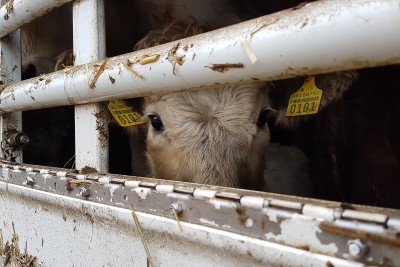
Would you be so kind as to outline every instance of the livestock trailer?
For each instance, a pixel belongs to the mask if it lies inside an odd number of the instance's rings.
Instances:
[[[105,59],[104,0],[78,0],[73,3],[73,38],[75,65],[62,70],[21,81],[21,60],[20,27],[71,0],[11,0],[3,3],[0,12],[1,85],[0,102],[1,119],[0,222],[0,263],[4,266],[400,266],[400,210],[349,204],[256,191],[109,173],[108,122],[105,101],[139,97],[154,94],[208,87],[220,84],[252,82],[256,79],[268,81],[299,76],[400,63],[400,0],[322,0],[181,40]],[[22,130],[22,111],[75,105],[75,169],[33,165],[24,162],[22,145],[28,141]],[[212,71],[213,63],[238,63],[228,71]],[[128,65],[140,58],[150,58],[148,64]],[[172,52],[176,62],[169,59]]]

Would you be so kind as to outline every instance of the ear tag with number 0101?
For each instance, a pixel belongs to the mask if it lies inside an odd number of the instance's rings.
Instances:
[[[111,100],[108,104],[108,108],[111,113],[120,126],[125,127],[141,124],[145,123],[145,122],[141,120],[142,115],[140,113],[133,110],[133,107],[129,106],[124,100]]]
[[[314,114],[318,112],[322,96],[322,90],[318,88],[315,84],[315,76],[310,76],[305,79],[304,83],[299,90],[291,94],[286,112],[286,116],[298,116]]]

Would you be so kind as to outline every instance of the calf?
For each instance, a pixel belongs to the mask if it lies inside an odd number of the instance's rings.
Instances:
[[[223,86],[191,92],[183,92],[154,96],[145,98],[144,107],[144,112],[149,121],[147,137],[147,157],[151,176],[166,179],[171,179],[225,186],[241,187],[259,190],[263,188],[266,149],[269,142],[269,129],[266,123],[271,107],[268,97],[268,92],[275,92],[269,83]],[[184,5],[191,1],[172,1],[165,9],[169,19],[165,29],[152,31],[147,37],[138,43],[138,49],[171,41],[198,32],[206,31],[228,23],[236,22],[241,17],[229,13],[235,8],[223,6],[233,1],[221,1],[210,6],[209,1],[201,2],[202,8],[192,10]],[[321,103],[320,110],[339,98],[350,86],[357,76],[355,72],[344,72],[318,76],[317,83],[324,92]],[[296,83],[291,79],[284,92],[289,95]],[[280,120],[284,121],[280,116],[280,112],[276,111]],[[302,119],[292,119],[298,123]],[[202,10],[211,10],[203,13]],[[300,88],[301,82],[296,89]]]

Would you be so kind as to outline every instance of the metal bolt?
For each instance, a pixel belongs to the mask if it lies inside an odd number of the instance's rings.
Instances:
[[[368,250],[368,245],[359,239],[354,239],[356,240],[350,240],[347,242],[347,246],[349,254],[354,258],[361,258],[365,256]]]
[[[28,135],[24,133],[16,131],[9,133],[7,140],[10,146],[16,148],[18,148],[29,143],[30,140]]]
[[[169,208],[172,215],[173,214],[174,216],[174,213],[178,215],[179,215],[183,212],[183,208],[181,204],[177,203],[172,203],[174,204],[171,204]]]
[[[29,176],[26,178],[26,184],[32,186],[35,184],[35,179],[33,177]]]
[[[85,198],[89,197],[90,193],[89,188],[85,187],[82,187],[80,190],[80,196]]]
[[[17,134],[16,141],[16,142],[20,144],[20,145],[24,145],[28,144],[30,140],[28,135],[21,133],[18,136]]]

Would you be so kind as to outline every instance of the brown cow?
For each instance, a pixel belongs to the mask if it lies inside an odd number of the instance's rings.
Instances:
[[[281,117],[276,124],[291,129],[296,144],[302,148],[309,158],[310,175],[314,188],[317,197],[326,199],[387,207],[400,208],[400,154],[400,109],[398,105],[400,98],[400,66],[391,66],[378,68],[360,70],[358,79],[347,92],[343,93],[343,97],[333,102],[325,109],[311,118],[308,123],[303,123],[296,128],[290,127],[290,121]],[[288,84],[295,81],[288,80],[283,82],[276,82],[273,91],[269,95],[270,101],[274,102],[274,107],[284,109],[288,102],[288,96],[280,95],[281,89],[287,89]],[[297,89],[294,85],[292,91]]]

